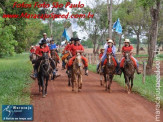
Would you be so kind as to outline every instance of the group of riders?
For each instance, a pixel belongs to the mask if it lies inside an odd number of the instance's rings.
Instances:
[[[106,57],[107,59],[107,54],[112,54],[112,57],[116,70],[115,74],[120,75],[123,71],[124,64],[125,62],[125,57],[124,59],[125,52],[129,52],[131,60],[133,61],[135,69],[136,69],[138,75],[140,73],[138,69],[139,65],[138,66],[138,62],[132,55],[134,47],[132,46],[129,39],[125,39],[124,44],[124,45],[122,48],[122,53],[123,57],[119,64],[116,58],[116,47],[113,40],[108,38],[107,40],[106,38],[106,44],[105,42],[104,48],[100,49],[100,53],[99,56],[100,62],[97,66],[97,71],[98,73],[100,67],[102,70],[102,72],[104,68],[107,63]],[[50,64],[53,70],[53,73],[56,74],[56,67],[54,61],[51,57],[51,53],[54,49],[58,64],[60,60],[59,58],[58,51],[53,39],[49,40],[51,39],[47,38],[47,34],[45,33],[43,33],[43,37],[40,41],[39,45],[35,46],[31,46],[30,53],[33,54],[33,53],[37,56],[37,60],[31,63],[35,64],[34,65],[34,74],[30,76],[34,79],[37,78],[38,68],[42,59],[42,54],[44,53],[48,53],[49,59]],[[62,53],[62,70],[67,69],[66,73],[67,73],[71,70],[72,70],[73,63],[76,57],[77,53],[80,53],[84,67],[85,71],[85,75],[88,75],[88,61],[86,57],[84,55],[84,48],[80,42],[81,39],[77,38],[71,38],[69,42],[70,43],[66,42],[66,45]],[[58,76],[60,75],[55,75]]]

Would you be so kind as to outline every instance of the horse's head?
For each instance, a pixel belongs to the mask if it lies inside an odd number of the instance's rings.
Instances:
[[[107,53],[107,65],[109,66],[114,65],[112,58],[112,53]]]
[[[42,56],[43,66],[46,71],[49,67],[49,59],[48,52],[42,52]]]
[[[130,62],[131,58],[130,60],[130,52],[125,52],[125,56],[124,54],[125,58],[126,63],[127,62]]]
[[[75,59],[75,63],[77,67],[81,67],[82,65],[82,59],[80,53],[77,53],[77,55]]]

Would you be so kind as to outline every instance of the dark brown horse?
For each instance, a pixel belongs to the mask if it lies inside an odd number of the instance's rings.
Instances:
[[[49,59],[48,54],[49,53],[43,53],[42,59],[40,63],[40,65],[38,69],[38,78],[39,92],[41,92],[41,87],[42,89],[42,96],[45,97],[46,97],[47,93],[47,89],[49,77],[49,75],[51,72],[51,68]]]
[[[133,82],[135,70],[134,63],[131,59],[130,57],[130,53],[129,52],[125,52],[125,58],[124,69],[123,73],[124,73],[125,82],[128,94],[130,94],[131,91],[133,86]],[[130,84],[131,81],[131,86]]]
[[[113,61],[113,57],[111,53],[107,53],[107,63],[105,67],[104,68],[104,76],[106,88],[106,92],[108,89],[110,93],[111,91],[111,86],[112,82],[115,72],[116,67],[115,66]]]

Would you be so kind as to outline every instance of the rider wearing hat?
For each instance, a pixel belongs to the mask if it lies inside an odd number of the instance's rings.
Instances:
[[[137,74],[138,74],[142,73],[138,71],[140,70],[138,69],[139,65],[137,60],[132,56],[133,50],[134,49],[132,45],[130,44],[130,40],[129,39],[125,39],[124,44],[123,48],[122,46],[122,51],[123,57],[125,54],[125,52],[130,52],[131,56],[131,59],[134,63],[135,68],[137,72]],[[120,65],[120,69],[119,74],[121,74],[122,73],[125,59],[124,57],[121,59]]]
[[[46,40],[47,44],[51,43],[50,42],[50,40],[51,39],[47,38],[47,34],[45,33],[43,33],[43,38],[40,38],[42,39],[38,42],[41,43],[42,40]]]
[[[108,38],[107,41],[108,45],[105,49],[104,53],[101,59],[102,61],[102,65],[106,65],[107,61],[106,57],[108,56],[105,54],[110,53],[113,55],[113,61],[116,67],[116,72],[118,72],[119,67],[118,66],[118,62],[115,55],[116,51],[116,48],[114,44],[113,40],[112,40]]]
[[[105,49],[103,48],[100,49],[99,60],[101,60],[101,58],[103,55]],[[97,64],[97,69],[96,70],[98,74],[99,72],[99,67],[101,64],[101,62]]]
[[[57,60],[59,64],[59,56],[58,56],[56,44],[55,45],[53,38],[50,42],[49,46],[48,44],[50,51],[56,50],[55,51],[55,55],[57,56]]]
[[[71,46],[71,52],[73,57],[69,60],[68,66],[68,70],[71,69],[74,59],[75,60],[77,52],[78,53],[83,53],[84,52],[84,48],[83,47],[80,43],[80,40],[82,39],[77,38],[73,39],[75,40],[75,44]],[[88,75],[88,63],[87,59],[83,56],[81,57],[82,59],[84,64],[85,70],[85,75]]]
[[[65,64],[66,66],[65,59],[70,55],[72,58],[71,48],[74,44],[75,40],[75,38],[71,38],[70,40],[70,44],[67,45],[64,50],[65,50],[64,53],[64,55],[62,57],[62,69],[65,69]]]
[[[40,45],[36,50],[36,54],[38,57],[37,61],[35,62],[34,69],[34,75],[30,76],[34,79],[38,77],[37,76],[38,68],[42,59],[42,53],[48,53],[49,58],[51,66],[53,69],[55,74],[56,71],[54,70],[55,68],[55,64],[53,60],[51,58],[49,47],[48,48],[47,43],[45,39],[44,38],[41,42],[41,43],[38,44]]]

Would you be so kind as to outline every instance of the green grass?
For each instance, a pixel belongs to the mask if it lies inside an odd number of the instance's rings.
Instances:
[[[146,75],[146,80],[144,84],[142,82],[142,75],[137,75],[135,72],[134,85],[132,91],[139,94],[150,101],[151,101],[155,102],[156,88],[156,77],[155,75],[147,76]],[[125,87],[125,82],[123,74],[121,77],[116,75],[114,77],[114,81],[115,81],[122,86]],[[161,104],[162,109],[163,107],[163,89],[161,86],[160,94],[161,102],[160,100]],[[96,72],[96,65],[89,65],[89,70],[95,72]],[[160,82],[162,87],[163,84],[163,79]]]
[[[29,60],[29,55],[28,53],[24,53],[22,54],[16,55],[12,57],[4,58],[0,58],[0,122],[2,119],[2,105],[8,105],[6,104],[15,105],[20,105],[29,104],[30,102],[30,84],[32,81],[29,76],[32,70],[32,68],[31,64]]]

